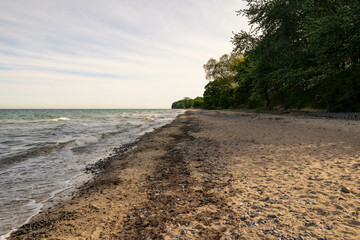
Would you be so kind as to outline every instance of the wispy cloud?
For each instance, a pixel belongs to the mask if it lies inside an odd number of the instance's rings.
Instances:
[[[205,81],[202,66],[210,57],[217,57],[232,50],[230,42],[231,32],[249,28],[244,18],[236,16],[235,11],[244,7],[244,3],[234,0],[210,0],[206,1],[172,0],[108,0],[104,1],[82,0],[69,1],[25,0],[0,0],[0,108],[82,107],[119,108],[130,107],[169,107],[171,102],[185,96],[195,97],[202,94]]]

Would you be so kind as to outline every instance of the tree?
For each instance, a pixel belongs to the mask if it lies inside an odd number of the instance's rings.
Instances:
[[[360,111],[360,17],[360,0],[345,1],[335,0],[247,0],[248,7],[237,12],[247,17],[252,28],[250,32],[241,31],[235,34],[231,40],[234,45],[233,53],[223,55],[219,60],[211,59],[204,65],[206,77],[210,82],[205,86],[204,99],[204,108],[263,108],[270,109],[275,107],[292,108],[302,108],[306,107],[323,108],[333,111]]]
[[[198,97],[194,99],[188,98],[190,97],[186,97],[181,100],[180,100],[173,102],[171,108],[174,109],[181,109],[198,108],[202,108],[203,104],[203,99],[202,97]]]
[[[237,73],[233,66],[236,64],[237,60],[240,56],[240,54],[233,53],[235,54],[225,54],[218,59],[220,60],[211,59],[204,65],[204,69],[206,74],[206,78],[210,81],[205,87],[204,98],[204,107],[209,109],[216,108],[228,108],[234,106],[234,99],[232,95],[233,91],[239,84],[235,81],[235,77]]]
[[[196,108],[203,108],[204,102],[204,101],[203,97],[196,97],[193,102],[193,106],[191,107]]]
[[[271,108],[278,105],[301,108],[306,106],[325,107],[329,95],[336,96],[326,92],[330,89],[329,85],[337,85],[332,79],[339,79],[335,76],[343,71],[357,71],[360,58],[360,17],[360,7],[359,0],[351,1],[321,0],[275,0],[269,1],[247,0],[249,8],[237,12],[246,16],[253,27],[252,31],[248,33],[243,31],[234,35],[232,39],[235,52],[241,51],[251,63],[251,69],[246,76],[251,79],[252,87],[250,99],[254,101],[258,107]],[[352,87],[357,86],[355,81],[350,81],[346,84]],[[353,76],[350,72],[347,76]],[[350,95],[344,92],[340,94]]]

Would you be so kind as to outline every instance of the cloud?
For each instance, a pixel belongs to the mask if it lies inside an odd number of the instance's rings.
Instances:
[[[230,42],[231,32],[249,28],[244,18],[236,16],[235,11],[244,7],[244,3],[234,0],[210,0],[206,1],[172,0],[157,0],[119,1],[111,0],[101,1],[85,0],[65,1],[55,0],[51,1],[41,0],[14,0],[10,1],[0,0],[0,88],[0,108],[56,108],[60,107],[73,108],[83,107],[90,108],[130,108],[135,107],[166,108],[174,101],[185,96],[195,97],[202,94],[206,82],[202,66],[210,57],[217,57],[232,50],[232,46]]]

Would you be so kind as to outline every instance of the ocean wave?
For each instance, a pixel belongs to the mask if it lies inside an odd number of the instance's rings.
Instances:
[[[51,121],[67,121],[72,120],[66,117],[60,117],[58,118],[51,119]]]
[[[0,167],[18,162],[19,162],[32,158],[46,155],[55,150],[58,150],[63,148],[68,145],[70,145],[75,141],[73,140],[69,141],[60,143],[48,144],[44,146],[41,146],[33,148],[21,153],[11,156],[0,159]]]
[[[0,125],[4,125],[21,124],[30,124],[34,123],[49,122],[68,121],[72,119],[65,117],[58,117],[60,118],[46,119],[47,118],[43,119],[0,119]]]
[[[108,132],[101,134],[101,139],[114,135],[120,134],[123,133],[128,132],[137,128],[141,127],[141,125],[133,125],[134,126],[125,129],[119,130],[121,131]],[[129,124],[131,125],[133,124]]]
[[[81,137],[77,139],[76,138],[75,144],[79,147],[83,147],[90,144],[94,144],[99,141],[99,138],[98,138],[94,136],[84,136],[82,137]]]
[[[0,202],[10,201],[16,197],[23,197],[27,199],[35,199],[39,203],[47,196],[53,197],[54,190],[60,191],[67,187],[60,184],[76,175],[82,174],[85,165],[107,156],[115,148],[134,141],[143,134],[163,125],[169,120],[173,119],[181,112],[177,111],[130,111],[124,112],[120,110],[114,111],[103,110],[99,111],[89,110],[32,111],[22,111],[0,120],[0,135],[6,134],[6,139],[20,140],[18,144],[9,142],[0,146],[0,151],[4,153],[0,159],[0,183],[2,191]],[[33,206],[34,202],[29,203],[21,202],[17,206],[11,205],[12,215],[24,222],[29,215],[33,215],[30,211],[38,211]],[[0,216],[0,235],[6,230],[4,221]],[[11,229],[20,225],[15,222],[10,222]],[[24,215],[19,209],[28,209],[28,215]],[[10,209],[3,209],[0,215],[4,212],[8,213]],[[12,126],[4,124],[17,124]]]

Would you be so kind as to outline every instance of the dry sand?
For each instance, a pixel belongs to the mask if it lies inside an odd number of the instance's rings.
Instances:
[[[311,117],[224,111],[189,111],[170,124],[144,136],[135,148],[125,153],[121,151],[98,165],[100,172],[92,181],[84,185],[74,197],[61,203],[36,217],[11,235],[10,239],[360,239],[360,122]]]

